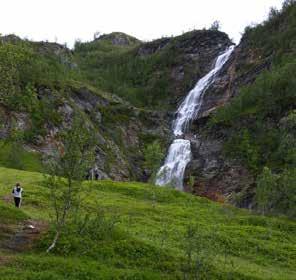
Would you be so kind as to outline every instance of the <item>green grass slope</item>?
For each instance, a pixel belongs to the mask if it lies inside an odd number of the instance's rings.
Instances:
[[[0,248],[0,280],[72,279],[208,279],[296,279],[295,263],[296,259],[296,221],[280,218],[259,216],[247,211],[211,202],[206,199],[193,196],[166,188],[161,188],[139,183],[127,183],[107,181],[98,182],[86,182],[83,187],[83,194],[81,198],[83,210],[65,233],[52,254],[46,254],[45,251],[52,237],[51,230],[37,243],[33,250],[21,253],[13,253]],[[49,221],[51,213],[48,198],[49,192],[42,184],[42,174],[4,168],[0,168],[0,226],[15,225],[28,218]],[[21,181],[25,190],[23,208],[19,211],[7,202],[7,198],[15,181]],[[89,222],[81,226],[82,218],[85,214],[89,215]],[[0,233],[0,245],[7,242],[7,236]],[[7,260],[1,263],[1,259]]]

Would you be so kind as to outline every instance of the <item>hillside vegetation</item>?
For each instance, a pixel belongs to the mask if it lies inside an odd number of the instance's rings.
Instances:
[[[125,35],[129,43],[124,45],[120,44],[114,44],[114,33],[99,37],[96,41],[85,43],[77,42],[74,49],[74,55],[78,63],[81,67],[81,75],[86,81],[96,87],[116,94],[138,107],[151,108],[162,110],[176,110],[176,94],[180,93],[183,95],[191,89],[201,75],[206,73],[207,63],[211,65],[212,61],[220,51],[225,49],[230,40],[226,34],[216,30],[196,30],[176,37],[166,37],[146,43],[141,43],[135,40],[131,40],[129,36]]]
[[[12,35],[0,37],[0,85],[0,124],[1,166],[37,171],[41,171],[41,162],[43,158],[51,149],[52,142],[60,132],[70,125],[74,114],[79,114],[85,121],[85,125],[97,133],[97,165],[100,170],[101,178],[108,178],[124,180],[132,178],[139,180],[143,177],[143,149],[151,142],[157,139],[164,145],[166,140],[162,132],[167,126],[156,127],[156,119],[158,125],[166,122],[162,114],[157,114],[145,109],[138,109],[132,106],[126,101],[113,94],[91,85],[81,74],[81,69],[71,51],[65,47],[54,43],[40,42],[31,42]],[[115,47],[111,43],[106,47],[110,51]],[[126,52],[127,46],[121,46]],[[138,42],[131,39],[132,44]]]
[[[279,218],[259,216],[245,210],[241,210],[167,188],[157,188],[153,186],[139,183],[116,183],[111,181],[89,182],[84,183],[81,203],[84,210],[77,216],[73,213],[70,225],[64,233],[52,254],[44,253],[54,233],[50,230],[42,234],[31,250],[17,253],[4,247],[14,240],[14,231],[21,231],[22,227],[17,225],[28,219],[42,221],[50,221],[51,214],[48,190],[42,183],[44,177],[40,174],[10,169],[0,168],[0,224],[1,228],[0,239],[0,278],[4,280],[80,279],[230,279],[295,279],[296,275],[295,265],[296,257],[296,222],[283,218]],[[7,198],[16,179],[25,187],[24,207],[20,210],[13,208]]]
[[[259,208],[264,212],[283,213],[296,217],[296,203],[296,117],[296,51],[295,47],[296,29],[296,1],[286,1],[281,12],[271,9],[269,20],[253,28],[247,28],[243,40],[248,43],[251,49],[258,54],[259,58],[268,56],[271,61],[271,67],[269,71],[265,71],[259,75],[254,83],[241,89],[239,95],[232,100],[229,105],[220,108],[210,121],[214,129],[221,129],[227,137],[225,148],[226,153],[231,157],[240,159],[256,178],[255,198]]]

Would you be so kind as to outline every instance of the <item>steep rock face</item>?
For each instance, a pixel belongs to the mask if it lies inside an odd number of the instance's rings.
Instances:
[[[190,135],[196,135],[197,139],[191,141],[193,158],[186,171],[186,178],[185,180],[188,184],[190,176],[194,176],[193,192],[199,195],[205,196],[218,201],[228,201],[242,207],[252,207],[251,200],[253,194],[254,179],[250,172],[238,161],[229,159],[225,154],[223,148],[224,143],[227,138],[224,131],[213,131],[207,127],[207,121],[209,116],[218,108],[226,104],[235,96],[239,94],[239,91],[242,87],[252,83],[261,72],[269,68],[271,64],[271,59],[269,55],[265,55],[248,44],[247,38],[243,38],[241,42],[236,48],[229,60],[224,66],[215,82],[210,87],[205,94],[199,116],[193,123],[190,130]],[[238,195],[245,195],[243,200],[238,199]]]
[[[185,182],[189,185],[190,177],[194,179],[194,184],[191,190],[195,194],[207,197],[213,200],[224,202],[227,201],[242,207],[248,207],[251,200],[247,199],[238,203],[237,195],[243,191],[246,198],[251,197],[253,191],[252,187],[254,183],[254,179],[248,170],[238,161],[227,158],[223,152],[223,148],[224,140],[216,136],[201,135],[200,137],[191,141],[192,156],[193,158],[186,170]]]
[[[38,97],[41,102],[50,100],[51,103],[58,104],[55,108],[61,122],[57,124],[45,121],[41,134],[35,133],[33,138],[25,146],[25,150],[41,153],[44,157],[53,151],[59,132],[71,126],[74,114],[78,112],[84,116],[86,126],[95,132],[97,140],[96,151],[96,168],[100,179],[127,180],[146,180],[147,178],[143,165],[143,149],[147,143],[142,139],[145,138],[159,139],[165,142],[167,141],[169,128],[168,115],[164,113],[140,110],[125,103],[117,97],[112,99],[101,96],[86,87],[68,87],[64,96],[57,95],[53,89],[41,86],[38,90]],[[4,107],[0,107],[0,118],[1,122],[0,133],[0,140],[8,138],[12,130],[16,130],[25,134],[30,132],[33,127],[33,122],[28,113],[11,111]]]
[[[14,120],[13,126],[17,129],[23,131],[29,128],[29,118],[28,114],[19,112],[15,112],[8,110],[4,107],[0,105],[0,118],[1,122],[0,131],[0,139],[5,139],[10,136],[10,132],[12,128],[12,120]]]
[[[238,94],[240,88],[252,83],[262,71],[269,69],[271,64],[271,56],[267,54],[264,54],[259,50],[250,46],[248,42],[247,38],[243,38],[240,44],[237,46],[228,62],[224,66],[219,76],[213,84],[208,90],[204,97],[202,106],[200,112],[200,116],[203,117],[207,116],[213,110],[226,104],[230,99]]]

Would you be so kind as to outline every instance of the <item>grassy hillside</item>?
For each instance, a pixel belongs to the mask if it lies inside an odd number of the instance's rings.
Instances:
[[[283,218],[259,216],[245,210],[241,210],[187,194],[172,190],[139,183],[116,183],[111,181],[87,182],[83,186],[82,205],[84,210],[71,221],[71,225],[64,234],[55,251],[48,255],[44,253],[52,237],[51,231],[45,234],[32,250],[18,253],[3,249],[18,224],[27,219],[49,221],[51,214],[48,198],[49,192],[42,184],[42,174],[8,169],[0,168],[0,229],[0,248],[0,279],[5,280],[28,279],[32,280],[41,279],[198,279],[295,279],[296,275],[295,265],[296,257],[296,222]],[[25,189],[23,208],[19,210],[14,209],[8,202],[8,196],[15,181],[20,181]],[[89,219],[82,219],[87,214]]]
[[[18,143],[11,142],[5,141],[7,142],[0,141],[0,166],[11,168],[17,168],[22,170],[35,171],[39,171],[39,173],[42,169],[40,154],[26,151],[22,146],[17,144]]]
[[[103,177],[119,180],[133,179],[140,180],[144,177],[143,156],[143,149],[149,144],[147,138],[159,139],[165,144],[167,136],[161,131],[166,129],[166,122],[165,115],[155,114],[151,111],[143,109],[139,110],[117,96],[90,85],[81,72],[80,66],[73,55],[72,51],[61,45],[45,42],[31,42],[12,35],[0,37],[0,166],[33,171],[40,171],[41,161],[50,149],[53,139],[71,123],[73,116],[78,114],[84,118],[87,126],[97,133],[97,147],[96,152],[98,168],[102,171]],[[139,42],[131,37],[118,38],[118,33],[106,38],[83,45],[83,50],[90,53],[95,47],[96,55],[104,57],[105,53],[114,56],[137,46]],[[130,45],[113,45],[112,39],[117,40],[126,39]]]
[[[83,43],[78,42],[75,46],[74,52],[74,56],[80,67],[82,77],[89,83],[96,87],[115,94],[128,101],[135,106],[145,108],[152,108],[160,110],[176,110],[176,95],[183,95],[191,89],[201,75],[207,72],[207,68],[219,52],[225,49],[230,43],[228,36],[224,33],[212,30],[196,30],[176,37],[162,38],[151,42],[141,43],[138,41],[133,41],[127,45],[114,45],[110,40],[112,33],[106,37],[103,36],[96,40],[91,42]],[[219,45],[220,50],[214,50]]]

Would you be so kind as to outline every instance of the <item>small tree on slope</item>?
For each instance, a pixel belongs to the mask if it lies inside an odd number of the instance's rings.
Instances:
[[[64,131],[61,136],[62,141],[54,141],[56,148],[56,152],[47,160],[47,175],[45,175],[45,184],[50,190],[50,199],[53,207],[54,215],[55,236],[51,244],[47,250],[48,253],[55,247],[63,229],[66,227],[71,211],[79,206],[79,200],[81,191],[82,181],[88,168],[94,164],[94,153],[95,139],[92,133],[85,127],[85,123],[82,118],[74,117],[72,127]]]
[[[150,182],[153,182],[155,180],[156,174],[161,165],[161,161],[162,161],[164,154],[161,145],[159,141],[155,140],[154,142],[146,146],[143,153],[144,155],[144,167],[148,169],[151,173],[150,180]]]

